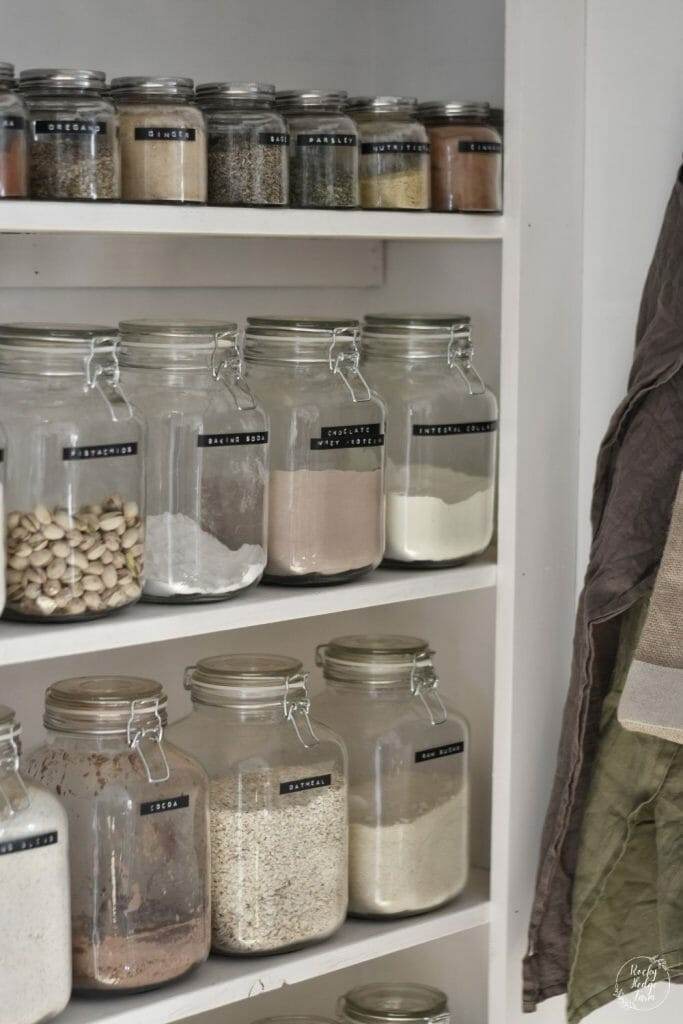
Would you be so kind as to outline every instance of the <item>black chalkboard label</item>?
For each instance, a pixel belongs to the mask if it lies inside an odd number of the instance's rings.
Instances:
[[[0,128],[7,130],[19,130],[24,128],[26,122],[24,116],[8,115],[0,118]]]
[[[95,445],[71,447],[67,447],[63,448],[63,461],[69,461],[129,456],[138,455],[138,446],[137,442],[130,442],[128,443],[117,443],[106,445]]]
[[[332,779],[331,774],[324,774],[280,783],[279,791],[281,795],[285,795],[320,788],[331,786]]]
[[[263,132],[258,134],[258,143],[262,145],[275,146],[287,146],[290,141],[290,136],[286,133],[277,133]]]
[[[299,133],[297,136],[297,146],[305,147],[312,146],[329,146],[352,147],[356,146],[357,142],[357,138],[356,134],[324,132],[318,133]]]
[[[29,851],[56,844],[58,841],[58,831],[53,831],[11,840],[0,840],[0,856]]]
[[[415,753],[415,762],[419,763],[457,754],[463,753],[465,749],[465,745],[464,740],[427,749]]]
[[[502,153],[502,145],[500,142],[488,141],[460,140],[458,144],[458,151],[462,153],[487,154],[493,155]]]
[[[413,436],[425,437],[448,436],[468,434],[474,434],[496,432],[498,423],[496,421],[480,421],[482,422],[451,424],[414,424],[412,430]]]
[[[4,461],[4,450],[2,449],[0,449],[0,463],[1,465]]]
[[[107,131],[107,122],[94,122],[76,119],[72,120],[37,120],[35,123],[35,134],[57,135],[66,134],[66,135],[99,134],[104,135]]]
[[[197,440],[197,446],[202,448],[217,447],[226,447],[240,445],[263,445],[268,443],[268,431],[257,431],[255,432],[221,433],[222,434],[199,434]]]
[[[184,794],[173,797],[152,801],[144,802],[140,804],[140,815],[145,816],[181,809],[189,807],[189,795]]]
[[[147,126],[137,126],[134,131],[134,137],[135,141],[151,141],[194,142],[196,139],[196,129],[183,127]]]
[[[322,427],[320,437],[312,438],[310,444],[311,450],[328,450],[348,448],[381,447],[384,443],[384,434],[380,431],[381,426],[378,422],[367,424],[357,424]]]
[[[430,143],[421,142],[399,141],[387,140],[385,141],[379,141],[365,142],[361,143],[361,153],[366,155],[369,154],[430,154]]]

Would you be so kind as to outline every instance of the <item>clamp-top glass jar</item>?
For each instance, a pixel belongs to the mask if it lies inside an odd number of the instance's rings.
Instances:
[[[86,325],[34,324],[0,324],[0,403],[7,440],[6,522],[7,536],[7,601],[5,613],[15,618],[69,621],[111,613],[140,598],[144,543],[142,509],[143,484],[142,423],[120,387],[115,331],[111,328]]]
[[[388,635],[342,636],[317,649],[316,662],[322,666],[327,689],[314,703],[315,717],[334,722],[348,748],[350,825],[349,844],[349,913],[365,917],[399,917],[420,913],[442,905],[457,896],[466,884],[468,873],[469,792],[468,773],[468,726],[463,718],[443,705],[428,643],[418,638]]]
[[[290,137],[290,202],[293,207],[314,208],[357,208],[359,204],[358,157],[358,141],[355,123],[343,110],[348,95],[344,92],[298,91],[285,91],[277,93],[277,108],[286,116]]]
[[[15,90],[14,65],[0,60],[0,198],[27,198],[29,185],[28,158],[28,116],[26,107],[21,97]]]
[[[391,982],[370,984],[353,989],[340,999],[338,1005],[338,1016],[342,1024],[448,1024],[450,1017],[446,995],[440,990],[420,984],[405,982]]]
[[[128,76],[112,79],[111,92],[119,113],[122,171],[122,199],[127,202],[204,204],[207,196],[207,165],[205,124],[203,114],[195,104],[193,79],[183,77],[160,77]]]
[[[224,82],[202,84],[197,87],[197,99],[205,114],[208,140],[208,204],[220,206],[285,206],[288,202],[288,183],[289,137],[285,120],[274,108],[276,86],[262,83]]]
[[[55,200],[117,200],[120,196],[120,164],[117,119],[113,103],[102,95],[106,85],[104,72],[81,69],[29,69],[21,72],[19,84],[30,114],[30,195],[32,199]]]
[[[348,101],[347,108],[358,128],[360,144],[360,202],[364,209],[424,210],[430,209],[430,146],[426,129],[416,116],[417,100],[409,97],[380,96],[376,97],[355,97]]]
[[[0,994],[0,1021],[10,1024],[33,1024],[53,1018],[67,1005],[71,991],[71,946],[67,817],[57,798],[22,775],[19,769],[19,739],[21,730],[12,709],[0,705],[0,891],[2,895],[2,990]]]
[[[388,426],[386,496],[386,560],[418,567],[453,564],[484,551],[491,541],[494,521],[495,468],[497,417],[497,401],[472,365],[472,343],[469,317],[454,314],[437,316],[367,316],[363,327],[362,362],[364,372],[386,401]]]
[[[259,581],[265,567],[268,463],[268,421],[244,379],[235,323],[204,321],[167,321],[135,320],[120,323],[120,361],[125,389],[146,419],[146,560],[143,596],[149,600],[189,602],[224,599]]]
[[[208,957],[210,939],[208,819],[208,781],[200,765],[165,739],[166,699],[162,686],[154,680],[115,676],[66,679],[51,685],[46,694],[44,720],[49,739],[28,758],[28,774],[60,796],[69,816],[74,988],[87,991],[133,991],[154,987],[181,976]]]
[[[491,109],[488,103],[430,103],[419,104],[419,115],[428,128],[431,147],[432,189],[432,207],[435,211],[498,213],[502,211],[502,135],[491,119]]]
[[[206,658],[186,671],[186,685],[192,696],[193,712],[169,729],[173,740],[195,754],[210,775],[213,949],[229,954],[261,954],[292,949],[329,937],[343,922],[347,906],[347,804],[346,759],[343,744],[333,731],[309,719],[308,678],[299,661],[283,656],[239,654]]]
[[[375,568],[381,559],[384,542],[383,477],[384,409],[380,399],[367,385],[358,368],[358,325],[356,321],[251,317],[247,323],[245,353],[251,379],[271,420],[271,460],[267,578],[270,582],[311,584],[343,582]]]

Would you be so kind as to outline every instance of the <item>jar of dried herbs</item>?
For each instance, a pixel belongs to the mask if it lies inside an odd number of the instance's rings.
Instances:
[[[365,209],[428,210],[430,205],[430,147],[426,127],[416,119],[417,99],[406,97],[381,96],[377,97],[357,97],[348,101],[347,109],[356,122],[360,145],[360,192],[361,206]]]
[[[119,113],[122,167],[122,197],[125,202],[176,203],[204,204],[207,196],[207,162],[205,125],[203,114],[194,101],[194,84],[192,79],[181,77],[153,77],[133,76],[112,79],[111,93]]]
[[[358,138],[355,123],[343,110],[347,97],[346,92],[298,91],[286,91],[277,94],[277,108],[287,119],[290,137],[290,202],[292,206],[307,208],[357,208],[359,204],[358,159]]]
[[[120,198],[120,162],[116,113],[112,102],[103,96],[105,85],[105,72],[76,69],[31,69],[20,72],[20,90],[26,100],[30,117],[30,195],[32,199],[55,200],[114,200]]]
[[[288,202],[288,156],[289,136],[284,118],[274,110],[275,85],[251,82],[205,83],[197,87],[197,99],[205,114],[208,140],[208,204],[220,206],[285,206]]]
[[[27,112],[24,102],[14,89],[14,66],[10,63],[0,61],[0,198],[25,198],[28,193],[28,153]]]
[[[430,103],[419,104],[419,116],[428,128],[431,146],[432,188],[432,208],[437,211],[454,212],[487,212],[498,213],[502,211],[502,135],[491,119],[491,109],[488,103]]]

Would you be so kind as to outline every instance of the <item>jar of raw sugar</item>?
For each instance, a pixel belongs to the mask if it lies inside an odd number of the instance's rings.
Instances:
[[[338,1001],[338,1019],[344,1024],[449,1024],[450,1014],[446,995],[442,991],[425,985],[407,982],[389,982],[364,985],[350,991]]]
[[[422,316],[368,315],[363,326],[362,365],[368,380],[383,396],[387,409],[386,539],[385,559],[390,563],[420,567],[454,564],[486,550],[493,535],[497,416],[497,401],[473,366],[470,317],[455,315]]]
[[[334,723],[347,746],[349,761],[349,913],[364,917],[400,917],[420,913],[447,903],[461,892],[468,878],[469,791],[468,774],[468,728],[463,718],[443,705],[428,643],[418,638],[388,635],[342,636],[318,648],[316,661],[322,668],[327,690],[314,701],[314,717]]]
[[[28,115],[26,107],[22,99],[15,90],[14,75],[14,65],[0,60],[0,199],[8,198],[13,199],[28,197]]]
[[[139,320],[121,322],[120,362],[124,387],[146,420],[146,560],[143,596],[151,601],[180,602],[222,600],[257,582],[265,569],[268,460],[268,420],[245,382],[237,342],[237,326],[230,322]]]
[[[430,206],[430,147],[426,128],[416,118],[417,99],[406,97],[379,96],[375,97],[357,97],[348,101],[347,109],[356,122],[360,141],[360,188],[361,204],[364,209],[428,210]]]
[[[358,368],[358,325],[356,321],[295,318],[248,318],[244,351],[254,389],[262,401],[271,423],[271,459],[267,580],[290,584],[336,583],[349,580],[376,567],[382,556],[384,541],[383,475],[384,409],[379,397],[369,388]]]

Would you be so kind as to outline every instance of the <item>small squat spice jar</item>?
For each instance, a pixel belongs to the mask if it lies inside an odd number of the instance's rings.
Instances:
[[[287,119],[290,138],[290,205],[302,208],[357,208],[359,204],[358,156],[358,137],[355,123],[343,110],[347,97],[346,92],[296,91],[284,91],[277,94],[277,108]]]
[[[122,169],[122,199],[127,202],[204,204],[207,196],[207,161],[204,117],[194,101],[194,84],[191,78],[130,76],[116,78],[111,81],[111,93],[119,112]]]
[[[0,61],[0,199],[7,198],[11,199],[26,198],[28,194],[29,179],[28,170],[29,165],[28,154],[28,119],[27,110],[22,98],[15,90],[14,79],[14,66],[10,63]]]
[[[225,82],[203,84],[197,87],[197,99],[205,114],[208,143],[208,204],[219,206],[285,206],[288,202],[288,185],[289,137],[285,120],[274,110],[275,86],[261,83]]]
[[[416,118],[417,100],[413,98],[381,96],[377,97],[357,97],[348,101],[347,108],[358,128],[360,148],[360,199],[363,209],[424,210],[430,209],[430,146],[426,128]]]
[[[432,188],[432,210],[448,212],[479,212],[500,213],[502,209],[502,139],[500,132],[491,119],[491,109],[488,103],[430,103],[421,103],[418,108],[420,119],[427,125],[431,146]]]
[[[353,989],[340,999],[338,1005],[338,1019],[343,1024],[449,1024],[451,1018],[446,995],[440,990],[425,985],[407,982],[372,983]]]
[[[120,160],[116,113],[112,102],[103,96],[105,77],[104,72],[76,69],[30,69],[21,72],[19,85],[30,113],[30,198],[45,200],[117,200],[120,196]]]

